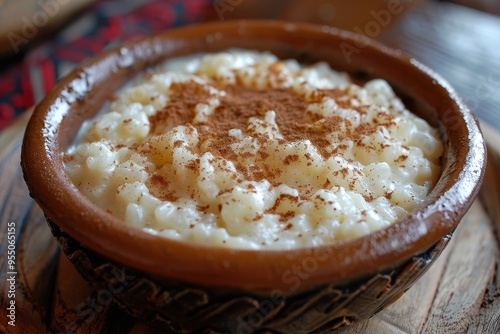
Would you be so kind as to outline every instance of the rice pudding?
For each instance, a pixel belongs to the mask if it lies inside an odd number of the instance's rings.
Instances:
[[[355,238],[383,228],[404,217],[422,203],[440,175],[440,159],[443,149],[437,130],[407,110],[386,81],[377,79],[360,86],[353,83],[348,75],[334,71],[325,62],[303,67],[295,60],[280,60],[272,54],[245,50],[231,50],[221,53],[197,55],[170,60],[162,66],[145,73],[143,78],[117,96],[106,111],[84,125],[79,141],[64,156],[65,167],[73,183],[94,203],[126,223],[152,233],[179,240],[235,248],[258,249],[288,249],[327,244]]]

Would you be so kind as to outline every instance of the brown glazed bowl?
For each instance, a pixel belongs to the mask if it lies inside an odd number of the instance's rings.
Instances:
[[[83,64],[62,80],[37,107],[28,125],[22,149],[22,167],[31,195],[44,211],[50,226],[63,251],[89,283],[98,290],[111,291],[115,302],[134,316],[144,319],[167,332],[178,333],[204,332],[209,333],[325,333],[341,326],[368,318],[395,300],[421,276],[441,252],[478,192],[485,168],[485,146],[474,116],[448,83],[431,70],[414,59],[362,37],[330,27],[267,21],[228,21],[185,27],[127,43],[118,48],[104,52]],[[127,225],[93,204],[72,184],[63,167],[62,154],[73,141],[83,121],[94,116],[119,88],[140,72],[175,56],[223,50],[230,47],[236,47],[270,51],[282,58],[294,58],[303,63],[326,61],[335,69],[347,72],[360,82],[374,78],[382,78],[388,81],[410,109],[440,129],[445,148],[440,179],[423,204],[415,212],[388,228],[354,240],[320,247],[281,251],[233,250],[176,241],[149,234]]]

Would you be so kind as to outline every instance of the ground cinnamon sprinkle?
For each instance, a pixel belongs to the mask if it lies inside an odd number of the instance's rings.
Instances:
[[[408,156],[406,155],[402,155],[398,157],[394,162],[402,162],[406,160],[407,160]]]
[[[152,194],[161,199],[167,201],[174,202],[179,198],[175,194],[175,190],[171,188],[170,183],[167,178],[163,176],[156,173],[153,173],[149,178],[146,184],[151,190]]]
[[[173,83],[167,107],[150,117],[151,125],[154,133],[159,133],[175,126],[185,124],[191,124],[199,131],[201,138],[199,147],[230,160],[237,160],[237,155],[229,146],[236,140],[227,134],[230,129],[246,129],[250,117],[264,117],[269,110],[276,112],[276,122],[285,139],[290,142],[309,139],[326,159],[327,158],[347,148],[344,144],[333,148],[329,141],[325,138],[327,134],[334,132],[339,134],[339,142],[348,137],[356,142],[376,131],[378,126],[387,126],[391,124],[393,119],[392,115],[382,114],[377,124],[362,124],[354,128],[350,121],[338,116],[324,117],[305,111],[310,101],[288,89],[269,89],[262,90],[241,86],[231,85],[224,88],[226,96],[220,98],[220,104],[209,118],[208,122],[194,124],[194,107],[200,103],[206,103],[210,95],[205,87],[191,80],[185,83]],[[334,89],[330,90],[321,90],[312,98],[314,102],[319,102],[325,97],[331,97],[346,107],[349,96],[346,90]],[[288,156],[283,163],[288,164],[298,160],[299,156]],[[260,159],[268,158],[268,152],[259,151]],[[342,122],[345,126],[345,134],[341,131],[339,126]],[[266,138],[260,137],[261,144],[265,143]],[[360,111],[363,107],[357,108],[350,105],[350,107]]]
[[[176,126],[192,122],[194,115],[194,109],[198,103],[206,102],[210,95],[203,85],[201,85],[193,81],[189,81],[186,83],[173,82],[170,87],[169,100],[165,108],[156,112],[153,116],[150,116],[151,134],[161,134]]]
[[[347,138],[368,150],[375,150],[375,146],[365,144],[361,140],[377,131],[379,126],[390,126],[394,116],[382,113],[376,123],[363,123],[355,128],[350,121],[338,116],[325,117],[307,111],[307,105],[320,102],[326,97],[331,98],[340,106],[349,107],[362,112],[365,107],[353,107],[350,102],[349,92],[344,89],[318,90],[308,99],[288,89],[277,88],[257,89],[243,86],[242,82],[224,87],[225,96],[219,97],[220,104],[205,122],[196,122],[194,109],[198,104],[207,102],[211,95],[206,87],[193,81],[172,84],[167,106],[150,117],[152,131],[157,134],[179,125],[189,125],[198,131],[200,139],[196,148],[189,148],[195,153],[201,154],[208,152],[235,163],[236,168],[246,179],[256,181],[266,179],[274,185],[279,183],[275,181],[281,174],[281,169],[273,168],[266,162],[271,156],[263,149],[272,142],[264,136],[257,136],[261,147],[253,159],[261,162],[251,166],[240,164],[239,159],[248,157],[248,153],[240,155],[230,147],[237,139],[227,134],[232,129],[242,129],[244,135],[251,117],[263,118],[270,109],[276,113],[275,121],[283,137],[280,142],[281,145],[298,141],[309,139],[321,155],[326,159],[333,155],[341,154],[347,148],[346,144],[334,147],[326,137],[332,133],[337,133],[339,142]],[[299,155],[287,155],[283,162],[284,166],[299,161]],[[154,189],[164,187],[163,180],[153,177],[150,182]],[[341,174],[343,178],[348,178],[348,170],[344,169],[333,173],[336,175]],[[195,172],[198,167],[195,163],[187,167]],[[212,86],[221,89],[220,83],[213,81]],[[355,181],[350,181],[349,186],[350,190],[354,189]],[[164,199],[172,194],[166,193],[159,197]],[[182,141],[175,141],[174,147],[181,145]],[[311,160],[307,153],[303,158]],[[325,185],[332,186],[328,179]],[[142,153],[147,154],[147,151],[143,149]],[[285,215],[281,214],[283,221]]]

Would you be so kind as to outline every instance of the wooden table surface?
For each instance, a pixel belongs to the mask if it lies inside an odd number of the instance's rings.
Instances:
[[[371,319],[344,329],[340,333],[500,333],[500,161],[500,113],[497,109],[500,104],[500,79],[500,38],[494,38],[500,31],[500,19],[454,5],[430,3],[407,12],[405,19],[398,22],[378,38],[388,44],[402,49],[435,69],[452,82],[481,119],[490,148],[490,156],[486,179],[479,199],[475,202],[455,233],[450,244],[428,273],[397,302]],[[140,322],[136,321],[113,305],[102,291],[93,291],[80,277],[66,258],[60,254],[40,211],[30,198],[23,180],[19,164],[19,156],[22,134],[29,112],[0,135],[0,270],[0,333],[160,333]],[[8,251],[7,234],[9,223],[16,225],[16,301],[15,328],[8,325],[8,279],[11,275],[6,256]],[[72,325],[83,317],[85,321],[77,327]]]

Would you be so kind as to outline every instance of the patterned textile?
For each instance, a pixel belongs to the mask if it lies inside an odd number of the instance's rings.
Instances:
[[[81,61],[99,52],[103,49],[132,38],[157,32],[171,27],[194,22],[200,19],[211,2],[206,0],[104,0],[96,2],[69,24],[64,27],[61,32],[27,50],[21,58],[6,64],[0,59],[0,130],[4,128],[25,110],[41,100],[46,93],[54,86],[57,81]]]

